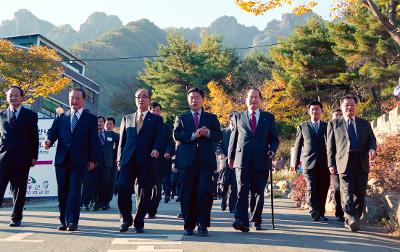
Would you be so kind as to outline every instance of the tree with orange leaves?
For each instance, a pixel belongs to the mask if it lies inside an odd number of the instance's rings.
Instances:
[[[332,17],[340,16],[345,13],[347,14],[352,13],[356,5],[365,7],[375,16],[395,41],[400,45],[400,24],[398,20],[400,5],[400,0],[335,0],[332,10]],[[294,6],[294,14],[300,15],[311,11],[318,3],[318,1],[308,0],[234,0],[239,7],[248,12],[257,15],[263,14],[270,10],[281,7],[285,4]]]
[[[46,97],[51,94],[55,94],[59,92],[63,89],[70,83],[70,79],[63,76],[64,71],[62,65],[60,64],[61,58],[54,50],[47,47],[39,46],[34,46],[28,49],[16,47],[9,41],[0,39],[0,100],[4,102],[5,98],[4,95],[9,86],[19,86],[24,92],[27,98],[26,103],[32,103],[37,97]]]

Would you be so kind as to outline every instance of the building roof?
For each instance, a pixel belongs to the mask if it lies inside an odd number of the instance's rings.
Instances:
[[[98,84],[92,80],[81,74],[64,65],[64,74],[77,81],[81,84],[92,90],[98,94],[100,89],[99,84]]]
[[[73,60],[78,62],[84,65],[86,65],[86,63],[77,57],[66,50],[59,46],[55,43],[40,34],[28,34],[26,35],[22,35],[6,37],[3,37],[3,39],[10,40],[17,38],[30,37],[36,37],[40,38],[40,40],[44,41],[49,44],[53,47],[55,48],[63,54],[67,56]]]

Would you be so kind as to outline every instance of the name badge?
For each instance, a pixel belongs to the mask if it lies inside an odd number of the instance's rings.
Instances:
[[[112,137],[107,137],[107,141],[113,142],[111,141],[113,141]]]

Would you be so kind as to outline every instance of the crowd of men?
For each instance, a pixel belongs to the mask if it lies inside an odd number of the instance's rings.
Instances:
[[[58,199],[61,225],[57,230],[76,231],[78,227],[80,212],[92,210],[108,210],[114,193],[116,194],[121,223],[119,232],[127,232],[132,225],[134,233],[144,233],[144,217],[155,218],[163,191],[166,204],[176,195],[181,207],[180,217],[184,220],[184,235],[191,236],[196,228],[198,236],[207,236],[211,218],[211,210],[218,180],[222,198],[221,208],[224,212],[228,208],[234,215],[233,228],[248,233],[250,229],[261,230],[264,193],[273,159],[278,149],[279,139],[273,114],[260,110],[262,93],[254,87],[248,90],[246,100],[247,110],[229,114],[229,127],[222,129],[216,115],[204,110],[204,91],[198,88],[192,88],[187,91],[188,111],[176,117],[173,129],[164,122],[161,116],[162,106],[156,102],[151,102],[151,91],[141,87],[135,92],[136,112],[123,116],[119,134],[114,132],[115,120],[111,117],[96,116],[84,109],[86,95],[83,89],[72,88],[69,92],[70,111],[56,115],[43,146],[47,150],[57,141],[56,154],[54,162],[58,188]],[[336,215],[352,231],[359,230],[359,220],[363,210],[368,174],[369,160],[376,157],[376,140],[368,122],[355,116],[357,99],[349,95],[341,98],[341,111],[335,111],[335,118],[327,123],[320,120],[324,106],[318,101],[309,104],[310,120],[299,125],[295,143],[296,167],[302,161],[303,173],[307,183],[307,201],[312,219],[316,221],[327,221],[325,214],[325,203],[331,175],[335,182],[335,188],[338,205]],[[0,112],[0,206],[7,185],[10,181],[14,204],[10,226],[15,227],[21,226],[29,168],[35,165],[38,155],[38,118],[36,113],[22,106],[24,94],[20,87],[13,86],[5,93],[10,107]],[[136,197],[136,213],[132,215],[132,194]]]

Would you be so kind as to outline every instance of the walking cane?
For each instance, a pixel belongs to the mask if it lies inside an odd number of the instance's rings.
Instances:
[[[274,199],[273,190],[273,180],[272,163],[272,158],[270,157],[269,159],[270,169],[271,167],[270,172],[270,177],[271,189],[270,193],[271,201],[271,206],[272,222],[272,228],[275,229],[274,216],[274,208],[273,197]]]

